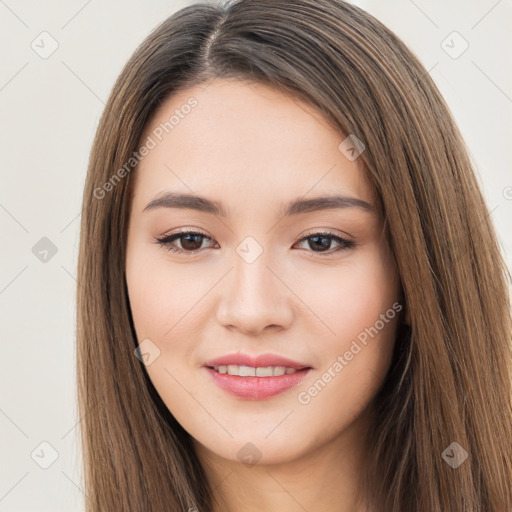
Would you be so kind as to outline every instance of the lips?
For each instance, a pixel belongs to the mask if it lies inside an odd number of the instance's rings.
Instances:
[[[286,358],[275,354],[267,353],[256,356],[252,356],[245,354],[238,353],[234,354],[230,354],[208,361],[203,365],[210,368],[227,365],[233,365],[255,367],[280,367],[291,368],[299,370],[312,367],[309,365]]]
[[[238,353],[224,356],[206,362],[204,368],[214,383],[219,387],[230,394],[242,399],[257,400],[265,399],[281,393],[299,384],[312,369],[312,367],[300,362],[269,353],[256,356],[251,356]],[[240,367],[245,367],[244,374],[249,366],[258,370],[273,368],[275,373],[270,376],[245,376],[228,374],[231,368],[235,368],[237,374]]]

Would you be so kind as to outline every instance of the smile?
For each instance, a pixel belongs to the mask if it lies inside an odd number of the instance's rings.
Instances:
[[[233,376],[248,377],[264,377],[281,376],[287,374],[292,374],[296,372],[296,369],[282,366],[255,367],[243,365],[222,365],[218,366],[213,366],[213,369],[222,374],[228,374]]]
[[[297,369],[282,367],[255,367],[232,365],[225,365],[216,367],[204,367],[213,381],[219,388],[233,396],[247,400],[262,400],[284,392],[296,386],[302,381],[312,368],[307,368]]]

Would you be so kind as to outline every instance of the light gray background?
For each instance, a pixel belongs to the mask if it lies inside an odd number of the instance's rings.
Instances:
[[[63,2],[44,0],[39,2],[0,0],[0,152],[1,156],[0,215],[1,236],[0,297],[2,357],[0,363],[0,511],[84,511],[82,472],[77,439],[79,421],[75,400],[75,282],[80,206],[89,152],[97,124],[113,82],[135,48],[154,27],[179,8],[195,2],[154,0],[150,2],[83,0]],[[511,125],[512,95],[510,30],[512,18],[512,0],[435,0],[361,0],[353,2],[370,12],[398,34],[421,59],[450,106],[469,147],[510,269],[512,265],[512,220]],[[47,237],[57,247],[56,255],[39,253],[42,237]],[[50,50],[51,38],[39,35],[46,30],[58,44],[57,50],[45,60],[39,53]],[[52,450],[41,442],[49,443],[59,456],[46,470],[39,466],[52,462]],[[464,48],[464,39],[469,46],[458,58],[453,58]]]

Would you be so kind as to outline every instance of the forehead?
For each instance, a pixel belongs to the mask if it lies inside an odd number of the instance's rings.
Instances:
[[[156,194],[168,189],[214,197],[241,198],[246,207],[260,199],[283,201],[292,197],[336,193],[354,196],[371,203],[374,198],[360,159],[350,160],[339,146],[347,137],[334,128],[318,110],[296,98],[265,85],[239,80],[216,79],[170,95],[146,125],[140,145],[152,138],[154,146],[138,165],[134,196],[149,200]]]

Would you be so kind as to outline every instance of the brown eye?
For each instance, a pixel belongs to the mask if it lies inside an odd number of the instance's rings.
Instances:
[[[203,240],[203,235],[197,234],[187,234],[185,235],[181,235],[177,238],[181,240],[181,245],[183,249],[189,251],[193,251],[201,248]]]
[[[308,246],[313,252],[320,253],[325,253],[332,254],[340,251],[349,249],[355,246],[355,242],[347,240],[331,232],[318,232],[309,234],[301,239],[298,243],[308,242]],[[339,245],[339,247],[332,250],[329,249],[333,241]]]
[[[183,254],[190,255],[201,252],[203,241],[212,239],[203,233],[192,231],[183,231],[159,238],[157,238],[156,242],[170,251]],[[326,231],[311,233],[299,240],[299,243],[308,242],[308,247],[313,253],[330,255],[341,251],[350,249],[356,245],[356,243],[345,239],[331,232]],[[333,242],[337,243],[339,246],[333,250],[330,248]],[[176,241],[179,241],[179,246],[176,245]]]
[[[200,252],[202,244],[205,239],[210,240],[210,238],[199,232],[187,231],[183,231],[171,235],[156,239],[156,243],[157,243],[167,248],[167,250],[175,252],[188,254]],[[179,240],[181,247],[177,247],[174,242]]]

